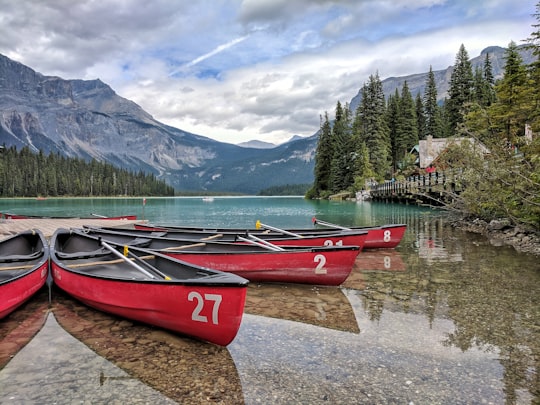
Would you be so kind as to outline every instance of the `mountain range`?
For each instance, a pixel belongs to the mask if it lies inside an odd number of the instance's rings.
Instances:
[[[265,188],[289,184],[307,184],[313,181],[314,158],[319,134],[315,127],[313,136],[303,138],[294,135],[289,142],[276,146],[253,141],[243,145],[234,145],[220,142],[166,125],[156,120],[135,103],[117,95],[111,87],[99,80],[67,80],[53,76],[45,76],[22,64],[0,55],[0,143],[6,146],[29,147],[33,150],[73,157],[105,161],[130,170],[150,172],[179,190],[226,192],[254,194]],[[382,85],[386,96],[401,90],[405,79],[414,97],[418,91],[422,95],[428,73],[421,73],[415,75],[384,79]],[[481,55],[471,60],[474,64],[484,63],[485,53],[489,52],[495,77],[501,77],[504,66],[504,48],[489,47]],[[435,72],[439,97],[443,98],[447,91],[452,68]],[[356,108],[360,100],[360,91],[350,101],[351,108]]]

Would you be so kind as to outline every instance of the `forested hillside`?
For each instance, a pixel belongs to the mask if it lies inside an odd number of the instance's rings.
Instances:
[[[14,147],[6,148],[1,146],[0,153],[0,197],[70,196],[174,196],[174,188],[161,181],[157,180],[155,176],[141,171],[137,173],[116,167],[110,164],[94,161],[88,162],[81,159],[69,158],[56,154],[33,153],[28,147],[24,147],[19,151]]]

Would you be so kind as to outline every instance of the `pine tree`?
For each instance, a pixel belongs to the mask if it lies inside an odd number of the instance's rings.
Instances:
[[[497,132],[502,134],[510,144],[514,144],[520,143],[518,137],[524,134],[525,125],[528,121],[530,110],[527,87],[528,83],[527,76],[527,72],[517,48],[516,44],[512,41],[509,45],[505,53],[506,64],[505,62],[504,76],[496,86],[497,96],[497,102],[491,106],[490,110],[495,127]]]
[[[424,107],[421,95],[418,92],[415,99],[415,104],[417,123],[417,127],[418,139],[424,139],[426,135],[426,120],[424,112]]]
[[[401,121],[399,127],[399,131],[396,144],[397,148],[397,157],[399,163],[402,160],[412,147],[414,147],[418,142],[418,131],[416,111],[414,102],[408,86],[407,81],[405,81],[403,85],[400,101]]]
[[[423,102],[424,106],[425,127],[423,139],[430,134],[433,138],[439,137],[443,137],[440,108],[437,103],[437,88],[433,71],[431,65],[427,77]]]
[[[389,96],[387,104],[387,116],[386,120],[389,131],[390,147],[390,155],[392,163],[392,169],[394,173],[397,169],[397,166],[399,158],[398,155],[398,137],[401,130],[400,127],[401,120],[400,105],[400,96],[397,87],[394,95]]]
[[[448,106],[449,122],[451,130],[455,131],[462,122],[465,114],[467,104],[473,100],[473,92],[474,84],[472,66],[467,52],[463,44],[462,44],[457,55],[451,76],[450,82]]]
[[[530,84],[527,96],[530,101],[530,105],[531,113],[529,119],[529,123],[533,131],[540,134],[540,0],[536,5],[536,11],[533,15],[538,23],[532,25],[536,30],[532,32],[530,37],[526,39],[528,48],[532,50],[533,54],[536,58],[529,67],[530,77]]]
[[[352,176],[351,154],[352,154],[350,138],[350,122],[349,124],[350,115],[348,107],[344,108],[338,100],[336,107],[335,114],[335,122],[332,131],[333,155],[331,165],[329,189],[334,192],[344,191],[353,183]]]
[[[389,173],[390,163],[389,155],[390,151],[390,147],[389,130],[386,123],[385,116],[386,110],[385,99],[381,81],[377,73],[376,75],[370,75],[368,83],[362,87],[362,100],[357,111],[362,122],[361,141],[365,143],[370,155],[370,162],[377,176],[383,178]]]
[[[332,136],[330,121],[327,112],[325,112],[324,121],[321,116],[321,123],[320,127],[319,138],[315,155],[314,180],[314,184],[312,189],[309,194],[313,197],[320,197],[322,192],[329,190],[331,165],[333,155]]]

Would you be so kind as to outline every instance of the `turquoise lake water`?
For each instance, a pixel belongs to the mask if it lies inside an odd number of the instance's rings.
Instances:
[[[405,223],[409,228],[397,249],[360,252],[350,277],[339,288],[276,284],[250,284],[240,332],[231,344],[224,349],[107,315],[83,306],[53,287],[4,320],[0,321],[0,403],[83,403],[296,404],[540,404],[540,265],[537,257],[517,252],[511,247],[493,245],[483,237],[446,226],[444,212],[421,207],[378,203],[307,201],[299,197],[216,197],[208,202],[199,197],[185,198],[147,198],[145,206],[142,198],[15,200],[0,200],[0,211],[22,214],[56,216],[124,215],[134,214],[155,224],[253,228],[257,220],[275,227],[312,227],[312,217],[343,225],[376,225],[384,223]]]

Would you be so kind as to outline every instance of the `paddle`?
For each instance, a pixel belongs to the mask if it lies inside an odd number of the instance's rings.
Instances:
[[[124,261],[144,274],[148,277],[152,279],[157,279],[157,277],[133,261],[128,258],[127,255],[124,255],[119,252],[113,247],[107,243],[101,240],[100,239],[100,244],[106,248],[112,253],[118,257],[124,260]],[[125,246],[124,251],[126,251],[126,247]]]
[[[286,250],[269,242],[258,238],[250,234],[247,235],[252,239],[250,239],[237,235],[236,237],[237,239],[253,245],[268,249],[268,250],[275,251],[284,251]]]
[[[256,229],[264,228],[273,231],[285,234],[291,236],[300,238],[304,237],[302,235],[278,228],[273,227],[262,223],[258,220],[256,222]]]
[[[313,216],[312,221],[315,226],[317,224],[325,226],[348,231],[352,230],[353,229],[349,228],[338,225],[323,221],[319,220],[315,217],[314,218]]]

